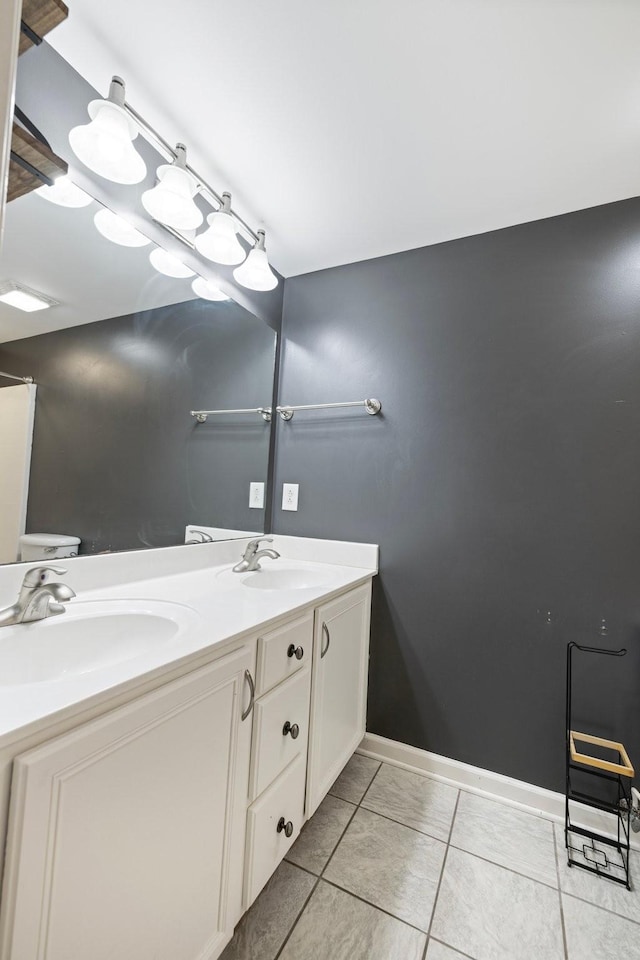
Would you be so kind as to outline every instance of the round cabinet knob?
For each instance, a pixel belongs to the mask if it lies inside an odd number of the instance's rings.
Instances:
[[[278,822],[277,827],[277,832],[280,833],[284,831],[286,837],[289,838],[292,836],[293,830],[293,823],[290,821],[285,822],[284,817],[281,817]]]
[[[283,727],[283,736],[290,734],[293,740],[298,738],[300,732],[298,724],[292,724],[287,720]]]
[[[287,657],[291,658],[295,656],[297,660],[301,660],[304,654],[304,650],[302,646],[297,647],[293,644],[290,644],[287,653]]]

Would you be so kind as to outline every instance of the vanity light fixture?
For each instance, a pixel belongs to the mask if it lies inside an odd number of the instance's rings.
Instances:
[[[163,224],[176,230],[188,230],[195,229],[201,225],[204,218],[202,213],[196,205],[193,199],[200,189],[196,178],[186,169],[186,148],[184,144],[178,143],[175,148],[175,158],[173,163],[159,166],[156,172],[158,179],[156,186],[142,194],[141,200],[144,207],[153,218]]]
[[[90,169],[107,180],[124,184],[134,184],[143,180],[146,174],[146,164],[131,142],[138,136],[138,126],[125,108],[125,85],[121,77],[113,76],[107,100],[92,100],[87,107],[91,123],[74,127],[69,134],[69,142],[76,156]]]
[[[81,208],[87,206],[91,203],[93,198],[75,184],[66,174],[55,179],[52,186],[45,185],[35,190],[35,194],[55,204],[66,207],[73,208]]]
[[[213,301],[225,301],[231,299],[211,282],[201,277],[197,277],[192,283],[192,290],[198,297]]]
[[[157,168],[157,184],[142,194],[141,201],[145,210],[180,241],[204,257],[226,266],[240,265],[233,271],[236,282],[254,291],[270,291],[278,285],[278,278],[269,265],[265,247],[265,230],[255,230],[231,207],[231,195],[226,192],[220,195],[187,163],[185,146],[179,142],[174,148],[138,113],[125,100],[125,89],[123,79],[113,76],[108,99],[91,101],[88,108],[92,123],[71,129],[69,139],[73,150],[86,165],[100,175],[119,183],[136,183],[145,178],[146,165],[131,143],[140,131],[146,140],[169,161]],[[150,242],[127,225],[126,240],[122,231],[108,230],[105,217],[100,213],[100,225],[96,216],[96,224],[104,235],[118,243],[134,246]],[[199,277],[192,285],[195,293],[208,299],[230,299],[211,283]],[[204,215],[195,201],[196,194],[214,210],[207,218],[208,228],[199,236],[190,237],[202,223]],[[239,236],[252,245],[247,257]],[[163,261],[162,254],[158,251],[152,260]]]
[[[169,277],[180,279],[184,279],[195,276],[195,272],[190,269],[176,257],[160,247],[156,247],[149,255],[149,259],[153,267],[159,272]]]
[[[148,245],[151,241],[121,217],[104,207],[94,215],[94,223],[99,232],[107,239],[121,246],[136,247]]]
[[[211,214],[207,217],[208,229],[195,238],[195,249],[209,260],[224,265],[234,265],[239,264],[245,259],[246,253],[239,241],[237,235],[237,226],[230,212],[231,206],[231,194],[225,191],[222,195],[222,205],[218,211]]]
[[[274,289],[277,285],[278,281],[269,264],[265,248],[265,230],[257,230],[257,240],[253,248],[249,253],[244,263],[233,271],[233,275],[238,283],[246,288],[258,291],[266,291]]]
[[[5,281],[0,284],[0,301],[26,312],[33,312],[49,308],[53,306],[59,305],[59,302],[47,296],[14,281]]]

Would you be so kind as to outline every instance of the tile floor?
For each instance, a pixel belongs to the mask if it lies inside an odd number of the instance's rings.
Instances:
[[[633,892],[566,865],[562,831],[550,821],[377,761],[355,755],[236,931],[221,960],[579,960],[640,960],[640,878]]]

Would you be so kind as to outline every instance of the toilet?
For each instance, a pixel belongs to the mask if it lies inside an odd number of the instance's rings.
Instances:
[[[79,547],[81,540],[77,536],[39,533],[21,535],[19,539],[20,547],[20,561],[55,560],[78,555]]]

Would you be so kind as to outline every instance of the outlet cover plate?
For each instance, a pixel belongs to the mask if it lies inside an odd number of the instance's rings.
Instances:
[[[283,483],[282,510],[287,511],[298,511],[298,499],[299,485],[292,483]]]
[[[251,482],[250,487],[249,508],[264,509],[264,482]]]

